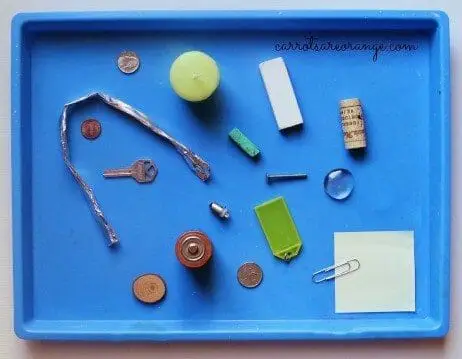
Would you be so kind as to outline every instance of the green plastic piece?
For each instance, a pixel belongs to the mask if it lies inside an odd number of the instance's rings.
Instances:
[[[251,157],[256,157],[260,152],[260,151],[257,146],[242,133],[239,129],[235,128],[229,133],[229,136],[245,153]]]
[[[286,203],[283,197],[277,197],[277,198],[270,200],[255,207],[255,211],[265,235],[274,256],[284,260],[289,260],[298,255],[302,245],[302,242],[299,235]]]

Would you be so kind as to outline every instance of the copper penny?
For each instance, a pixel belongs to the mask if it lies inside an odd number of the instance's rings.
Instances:
[[[137,71],[140,65],[140,60],[138,56],[135,52],[131,51],[123,51],[123,52],[119,54],[119,56],[117,60],[117,64],[120,71],[126,74],[131,74]]]
[[[164,298],[166,291],[166,286],[164,281],[159,275],[155,274],[145,274],[137,277],[133,283],[132,289],[134,294],[136,298],[142,302],[151,304],[158,302]]]
[[[175,248],[175,252],[178,259],[183,265],[189,268],[199,268],[204,266],[211,258],[213,250],[211,241],[205,233],[195,230],[197,231],[190,231],[183,233],[178,239]]]
[[[81,132],[82,134],[86,139],[93,140],[99,137],[101,133],[101,126],[100,122],[95,119],[88,119],[84,121],[83,121],[81,125]]]
[[[240,266],[237,273],[237,279],[241,285],[247,288],[254,288],[258,286],[261,282],[263,277],[263,273],[261,268],[255,263],[251,262],[247,262]]]

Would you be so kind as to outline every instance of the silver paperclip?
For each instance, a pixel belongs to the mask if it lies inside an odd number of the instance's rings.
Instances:
[[[330,266],[322,269],[312,274],[312,281],[315,283],[320,283],[326,281],[331,280],[335,278],[340,277],[358,270],[360,267],[360,263],[358,259],[352,259],[343,263],[335,265]],[[317,277],[321,274],[327,273],[333,271],[334,271],[334,274],[318,278]],[[341,267],[345,267],[345,269],[337,273],[336,269],[343,268]]]

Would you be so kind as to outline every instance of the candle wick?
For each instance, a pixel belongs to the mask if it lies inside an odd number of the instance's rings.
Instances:
[[[193,73],[192,77],[194,78],[192,79],[198,79],[200,76],[201,75],[197,73]]]

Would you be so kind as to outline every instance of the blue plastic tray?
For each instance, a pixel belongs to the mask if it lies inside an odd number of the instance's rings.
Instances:
[[[450,190],[450,112],[448,18],[443,12],[397,12],[393,11],[303,12],[163,12],[20,14],[13,19],[12,52],[12,120],[15,329],[19,337],[30,339],[89,340],[257,340],[440,337],[448,331],[449,302]],[[333,231],[414,230],[416,263],[416,313],[334,314],[334,283],[315,285],[310,281],[312,272],[333,262]],[[98,103],[81,108],[71,116],[71,153],[80,173],[92,184],[105,212],[121,237],[120,249],[108,250],[104,236],[81,191],[62,161],[58,137],[58,119],[64,103],[94,91],[102,91],[123,100],[148,114],[151,118],[210,162],[214,178],[206,185],[196,178],[175,151],[123,116]],[[215,101],[194,107],[180,100],[169,87],[169,68],[176,55],[196,48],[211,54],[221,66],[222,83]],[[258,69],[259,62],[282,55],[286,61],[305,121],[304,130],[283,135],[277,129]],[[253,210],[255,205],[279,195],[285,196],[303,241],[303,252],[288,265],[272,257]],[[338,100],[359,96],[367,118],[368,153],[364,159],[354,159],[344,150],[339,118]],[[177,235],[189,229],[203,229],[213,239],[215,251],[209,274],[194,275],[179,264],[173,251]],[[101,174],[104,168],[121,166],[143,157],[153,158],[159,166],[159,175],[153,185],[141,186],[130,179],[104,180]],[[142,305],[131,294],[132,279],[145,272],[159,272],[168,284],[167,300],[153,306]],[[356,192],[344,203],[335,202],[324,194],[322,184],[325,173],[336,167],[350,168],[356,178]],[[257,290],[245,290],[236,281],[237,266],[251,259],[261,264],[265,280]],[[228,130],[237,126],[259,145],[263,154],[260,163],[247,159],[227,137]],[[136,51],[142,60],[140,70],[131,76],[122,75],[115,64],[118,53],[127,49]],[[265,182],[265,172],[308,171],[310,180],[268,186]],[[95,142],[82,139],[78,130],[82,120],[91,116],[102,121],[103,135]],[[207,207],[211,199],[225,204],[232,210],[232,218],[226,225],[210,214]],[[334,50],[303,46],[308,42],[370,44],[362,50]]]

